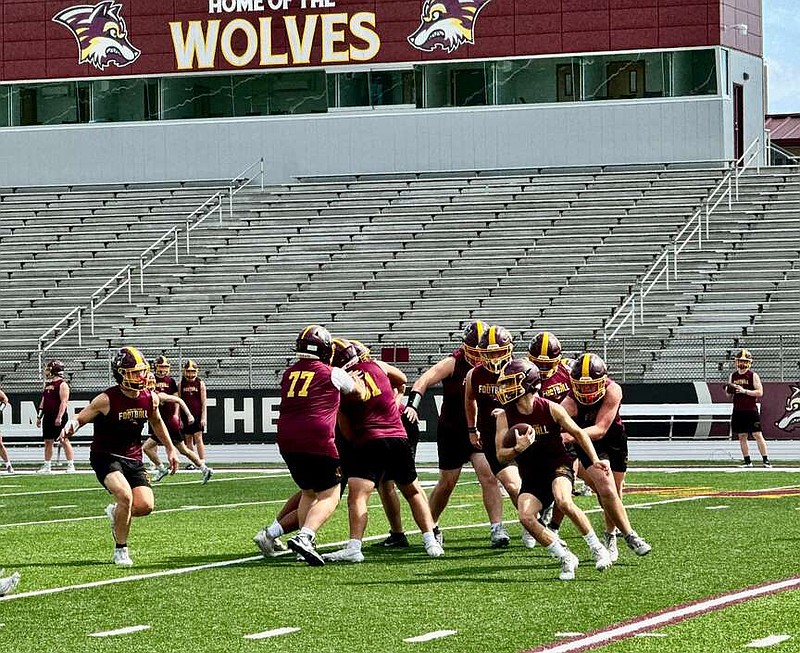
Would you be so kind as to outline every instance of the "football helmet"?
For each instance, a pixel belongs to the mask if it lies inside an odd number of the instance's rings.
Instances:
[[[337,367],[347,370],[360,361],[359,356],[353,343],[343,338],[333,338],[334,351],[331,365]]]
[[[111,362],[112,373],[117,383],[122,387],[129,390],[138,392],[146,388],[147,381],[147,377],[149,370],[149,366],[144,357],[138,349],[132,346],[124,346],[118,350]]]
[[[562,349],[559,341],[554,334],[544,331],[535,335],[530,344],[528,350],[528,359],[534,363],[539,369],[543,379],[547,379],[555,373],[562,358]]]
[[[146,385],[146,389],[151,391],[155,391],[156,387],[156,375],[152,371],[148,371]]]
[[[502,369],[497,381],[497,398],[504,406],[528,393],[537,393],[541,385],[541,373],[537,365],[527,359],[516,359],[508,362]]]
[[[45,367],[45,375],[47,379],[54,378],[64,378],[65,370],[63,362],[59,360],[55,359],[48,362]]]
[[[590,353],[583,353],[574,362],[571,369],[570,380],[573,394],[576,400],[582,404],[589,405],[597,403],[606,394],[606,384],[608,379],[606,363],[597,355]]]
[[[360,361],[363,362],[367,361],[371,359],[371,352],[369,348],[361,342],[354,339],[350,339],[350,343],[352,344],[355,349],[357,354]]]
[[[164,378],[170,374],[170,364],[167,358],[162,354],[157,357],[154,363],[154,368],[156,378]]]
[[[744,373],[752,367],[753,359],[752,353],[746,349],[740,349],[735,356],[735,362],[736,368],[739,373]]]
[[[199,369],[195,361],[188,359],[184,365],[182,371],[183,377],[189,381],[192,381],[196,379],[198,375]]]
[[[331,335],[327,329],[318,325],[308,325],[298,336],[296,342],[296,351],[299,357],[308,358],[315,358],[326,364],[330,364],[334,350],[333,340]]]
[[[479,347],[482,336],[489,329],[489,325],[480,320],[474,320],[465,327],[462,333],[462,346],[467,362],[474,366],[480,363],[481,359]]]
[[[481,337],[479,344],[480,355],[483,366],[491,372],[498,374],[505,364],[511,360],[513,348],[513,339],[510,333],[504,327],[496,325],[491,325]]]

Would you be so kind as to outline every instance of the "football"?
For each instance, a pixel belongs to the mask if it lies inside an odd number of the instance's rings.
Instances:
[[[516,445],[517,440],[517,436],[527,433],[532,427],[526,423],[518,423],[507,430],[503,439],[503,447],[512,448]]]

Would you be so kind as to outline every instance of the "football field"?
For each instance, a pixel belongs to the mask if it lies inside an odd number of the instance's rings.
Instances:
[[[129,544],[135,567],[121,570],[109,563],[113,545],[104,509],[110,498],[90,474],[38,476],[27,473],[0,476],[0,566],[22,572],[17,592],[0,599],[0,650],[12,652],[163,651],[192,653],[254,651],[371,653],[396,651],[517,653],[522,651],[721,652],[745,650],[749,646],[784,652],[800,650],[800,469],[640,468],[629,473],[625,500],[634,527],[654,545],[652,554],[639,559],[620,541],[620,559],[607,573],[596,572],[586,546],[570,523],[560,533],[581,560],[574,582],[558,581],[558,566],[541,547],[523,549],[513,507],[506,499],[506,517],[513,542],[507,550],[492,550],[479,487],[472,474],[465,472],[440,522],[445,533],[445,558],[428,559],[404,503],[404,519],[412,547],[395,551],[372,546],[388,529],[376,494],[372,497],[364,563],[310,568],[290,553],[264,560],[251,541],[255,532],[271,519],[295,487],[284,470],[220,470],[206,487],[199,484],[197,473],[183,472],[156,485],[156,513],[134,521]],[[331,551],[348,538],[345,503],[317,537],[321,551]],[[595,497],[578,497],[598,532],[603,528]],[[429,488],[436,475],[424,472],[421,477]]]

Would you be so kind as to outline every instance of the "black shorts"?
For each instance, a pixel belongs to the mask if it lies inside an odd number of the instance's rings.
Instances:
[[[315,492],[323,492],[339,484],[342,476],[340,459],[323,455],[291,452],[281,453],[295,482],[301,490],[311,490]]]
[[[414,459],[416,458],[417,447],[420,437],[419,423],[413,423],[405,417],[405,413],[401,411],[401,420],[405,431],[409,441]]]
[[[129,484],[132,489],[138,487],[151,487],[150,478],[141,460],[135,460],[110,454],[95,452],[90,452],[90,464],[95,473],[98,480],[103,486],[106,477],[113,472],[121,472]]]
[[[55,415],[44,415],[42,419],[42,440],[54,440],[58,438],[63,428],[69,420],[66,410],[59,424],[54,423]]]
[[[550,465],[546,463],[538,465],[533,473],[528,473],[524,472],[521,481],[521,485],[520,494],[530,494],[537,498],[541,503],[544,509],[554,502],[554,498],[552,488],[553,481],[559,477],[567,478],[570,482],[570,484],[574,484],[574,472],[571,466],[566,464]]]
[[[445,425],[440,423],[437,430],[437,446],[439,465],[440,470],[451,470],[460,469],[471,460],[471,456],[476,453],[480,453],[479,449],[475,448],[470,441],[468,432],[465,427],[462,429]]]
[[[198,433],[202,435],[205,431],[200,427],[201,421],[200,416],[193,413],[194,421],[191,425],[187,423],[186,415],[181,411],[182,436],[194,435]]]
[[[493,438],[489,441],[482,436],[481,440],[483,444],[483,447],[482,451],[486,457],[488,463],[492,472],[496,476],[501,471],[507,467],[512,466],[516,466],[516,462],[514,460],[504,463],[500,462],[497,457],[496,450],[496,444]]]
[[[627,471],[628,463],[628,455],[627,436],[622,435],[611,438],[606,437],[593,441],[594,447],[599,459],[604,459],[609,461],[612,472],[624,473]],[[591,465],[590,458],[579,444],[576,443],[574,448],[578,458],[585,469],[588,469]]]
[[[399,485],[403,486],[411,484],[417,477],[414,459],[411,446],[407,438],[387,437],[367,441],[354,447],[352,463],[350,467],[350,476],[369,480],[376,484],[386,480],[393,480]]]
[[[743,434],[747,434],[751,435],[754,433],[761,432],[761,428],[760,415],[758,410],[751,411],[733,411],[731,417],[731,430],[734,435]]]

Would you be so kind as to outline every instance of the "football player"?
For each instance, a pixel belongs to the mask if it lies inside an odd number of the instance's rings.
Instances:
[[[771,467],[766,443],[761,428],[758,399],[763,397],[763,386],[758,374],[752,370],[753,357],[751,352],[746,349],[740,349],[735,356],[735,370],[730,374],[729,381],[725,386],[726,391],[733,397],[733,409],[731,417],[731,432],[738,437],[743,458],[743,467],[753,467],[749,451],[748,436],[752,435],[755,440],[765,467]]]
[[[2,433],[0,433],[0,457],[4,461],[6,472],[10,474],[14,473],[13,467],[11,461],[9,454],[4,444],[3,445]],[[8,396],[0,389],[0,413],[1,415],[8,402]]]
[[[58,360],[51,360],[46,365],[44,369],[45,380],[37,415],[36,428],[42,427],[42,437],[45,444],[43,465],[36,473],[48,474],[52,472],[51,465],[54,443],[68,419],[68,403],[70,395],[70,388],[65,378],[65,369],[63,363]],[[67,462],[66,473],[75,473],[73,447],[69,441],[61,442]]]
[[[348,467],[348,507],[350,538],[348,544],[340,550],[324,556],[325,560],[357,563],[363,562],[362,543],[367,523],[367,505],[370,494],[381,481],[394,481],[409,504],[413,516],[423,535],[423,543],[428,556],[435,557],[443,556],[443,549],[433,533],[433,521],[426,496],[418,481],[412,448],[402,423],[396,395],[397,389],[405,384],[406,376],[396,367],[372,360],[361,360],[359,356],[349,369],[364,382],[366,391],[360,400],[342,402],[339,419],[343,434],[352,442],[352,459]]]
[[[116,501],[106,508],[115,544],[112,562],[118,566],[129,567],[133,565],[128,549],[128,539],[132,518],[146,516],[154,510],[154,497],[149,478],[142,461],[142,428],[148,421],[156,436],[166,448],[170,469],[174,474],[178,465],[177,453],[170,439],[158,409],[160,403],[157,394],[147,389],[148,364],[137,348],[126,346],[118,350],[111,363],[112,373],[117,384],[94,397],[89,405],[63,427],[59,437],[63,441],[68,440],[84,425],[93,421],[94,429],[90,453],[90,463],[99,481],[113,496]]]
[[[168,376],[169,366],[165,357],[160,356],[156,363],[156,375],[149,371],[147,389],[157,394],[160,401],[159,410],[173,444],[180,453],[190,460],[201,473],[201,483],[206,485],[213,475],[213,469],[209,467],[191,450],[186,447],[183,439],[181,425],[181,415],[176,411],[181,410],[187,422],[190,426],[194,421],[194,417],[185,402],[171,390],[173,385],[177,393],[177,384]],[[158,455],[158,441],[151,433],[143,444],[143,451],[156,467],[152,482],[158,482],[170,473],[168,468],[160,459]],[[161,360],[161,376],[158,375],[159,364]]]
[[[560,580],[573,580],[579,562],[562,541],[536,519],[542,508],[555,501],[561,511],[569,517],[584,538],[599,571],[607,570],[612,564],[609,553],[599,540],[584,512],[572,500],[572,489],[574,474],[572,467],[573,457],[567,452],[561,436],[562,429],[573,436],[589,459],[591,468],[599,475],[610,477],[608,463],[599,459],[588,435],[571,419],[560,405],[539,396],[541,382],[539,368],[528,360],[512,360],[505,365],[497,380],[497,396],[503,408],[496,417],[496,447],[498,460],[502,463],[516,461],[521,479],[521,486],[517,505],[520,521],[561,565]],[[511,425],[525,425],[525,429],[515,430],[511,442],[505,439]]]
[[[495,411],[503,408],[497,397],[497,379],[502,368],[512,358],[513,342],[511,334],[502,326],[493,325],[486,330],[481,337],[478,347],[481,362],[469,371],[465,378],[465,390],[464,397],[467,429],[471,443],[477,449],[483,452],[491,471],[500,482],[516,508],[521,482],[517,468],[512,462],[500,462],[496,457],[495,428]],[[509,543],[510,539],[501,521],[491,523],[492,535],[491,541],[493,547],[506,547]],[[537,541],[527,529],[523,529],[523,543],[526,547],[533,548]]]
[[[198,377],[199,369],[195,361],[189,359],[185,363],[182,370],[182,377],[178,385],[178,394],[188,405],[194,420],[191,424],[184,417],[183,422],[184,441],[188,450],[193,450],[204,466],[205,462],[205,449],[203,437],[207,426],[207,390],[205,382]]]
[[[578,357],[572,366],[570,376],[571,390],[561,403],[567,412],[586,432],[592,440],[598,456],[609,461],[613,476],[609,477],[598,473],[583,450],[576,450],[580,464],[579,473],[598,495],[606,520],[604,540],[614,562],[618,556],[616,527],[620,531],[629,547],[638,555],[645,555],[651,551],[651,546],[633,530],[621,498],[628,461],[627,438],[619,410],[622,399],[622,388],[608,376],[605,362],[597,354],[585,353]],[[572,437],[566,433],[565,442],[572,442]]]
[[[298,507],[299,533],[288,541],[288,546],[302,557],[311,566],[324,566],[324,561],[315,548],[315,534],[329,518],[339,501],[341,471],[339,454],[335,444],[335,426],[341,395],[365,395],[364,383],[340,368],[331,367],[334,348],[332,336],[323,326],[310,325],[299,334],[296,343],[297,360],[284,371],[281,382],[281,397],[277,427],[277,445],[295,482],[302,492]]]
[[[435,523],[434,532],[441,538],[438,521],[447,505],[465,464],[472,464],[481,487],[484,506],[492,526],[491,539],[492,546],[508,545],[508,537],[502,533],[502,499],[497,482],[484,454],[471,440],[468,433],[464,399],[465,391],[465,379],[469,371],[480,362],[479,342],[489,327],[484,321],[474,320],[467,325],[462,334],[462,343],[459,348],[424,372],[414,384],[408,398],[405,415],[412,423],[418,423],[420,403],[428,388],[438,383],[442,383],[442,404],[437,426],[437,446],[439,466],[439,478],[429,498],[430,510]]]

